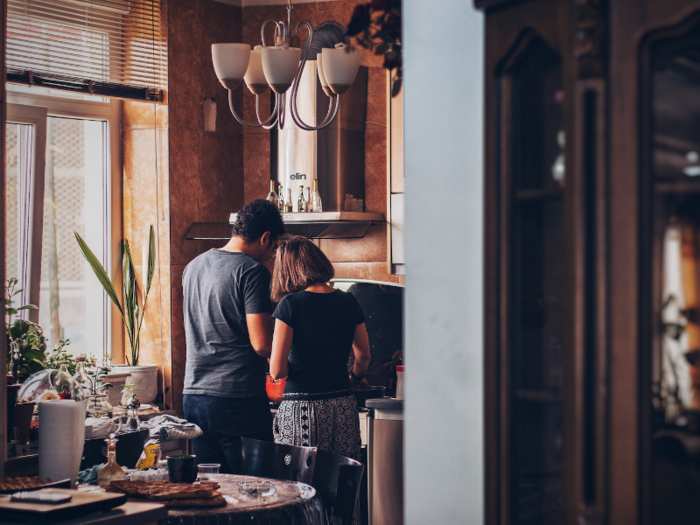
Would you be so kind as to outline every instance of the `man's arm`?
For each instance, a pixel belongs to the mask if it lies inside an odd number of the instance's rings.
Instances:
[[[256,353],[265,358],[269,358],[271,354],[274,325],[272,317],[270,313],[258,313],[254,314],[246,314],[246,322],[248,329],[251,344]]]

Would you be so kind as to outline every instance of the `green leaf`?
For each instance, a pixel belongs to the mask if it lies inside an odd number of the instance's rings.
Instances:
[[[44,353],[42,351],[32,348],[30,348],[22,352],[23,357],[25,357],[28,359],[38,359],[42,361],[43,361],[44,357]]]
[[[96,277],[109,297],[118,309],[123,319],[124,319],[124,313],[113,285],[110,280],[107,273],[97,258],[77,232],[73,232],[83,255],[90,265]]]
[[[124,319],[126,331],[129,339],[132,357],[132,361],[134,361],[135,348],[138,338],[136,331],[137,321],[137,308],[138,303],[136,278],[129,244],[126,238],[123,242],[122,271],[122,285],[124,301]]]
[[[18,310],[14,308],[6,308],[6,315],[10,315],[10,316],[14,315],[18,313]]]
[[[146,289],[144,296],[144,311],[145,307],[146,300],[150,290],[155,270],[156,248],[154,229],[151,224],[149,235],[148,269]]]
[[[28,304],[17,308],[17,310],[38,310],[38,307],[32,304]]]

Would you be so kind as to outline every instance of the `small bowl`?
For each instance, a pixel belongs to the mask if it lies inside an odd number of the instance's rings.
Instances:
[[[239,487],[239,493],[248,497],[268,497],[276,494],[276,486],[275,482],[265,481],[259,482],[242,482],[238,483]]]

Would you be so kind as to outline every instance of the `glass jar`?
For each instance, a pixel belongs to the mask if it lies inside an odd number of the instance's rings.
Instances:
[[[88,417],[99,418],[105,417],[109,418],[113,418],[113,409],[112,405],[108,403],[106,394],[95,394],[88,396],[87,415]]]

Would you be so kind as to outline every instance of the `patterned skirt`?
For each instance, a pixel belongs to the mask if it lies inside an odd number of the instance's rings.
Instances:
[[[288,445],[316,447],[323,450],[358,460],[361,446],[361,441],[358,411],[355,396],[351,394],[327,399],[314,399],[319,396],[306,394],[285,394],[275,417],[273,427],[275,442]],[[359,525],[359,497],[355,504],[354,523]],[[341,522],[335,517],[328,521],[333,524]]]

